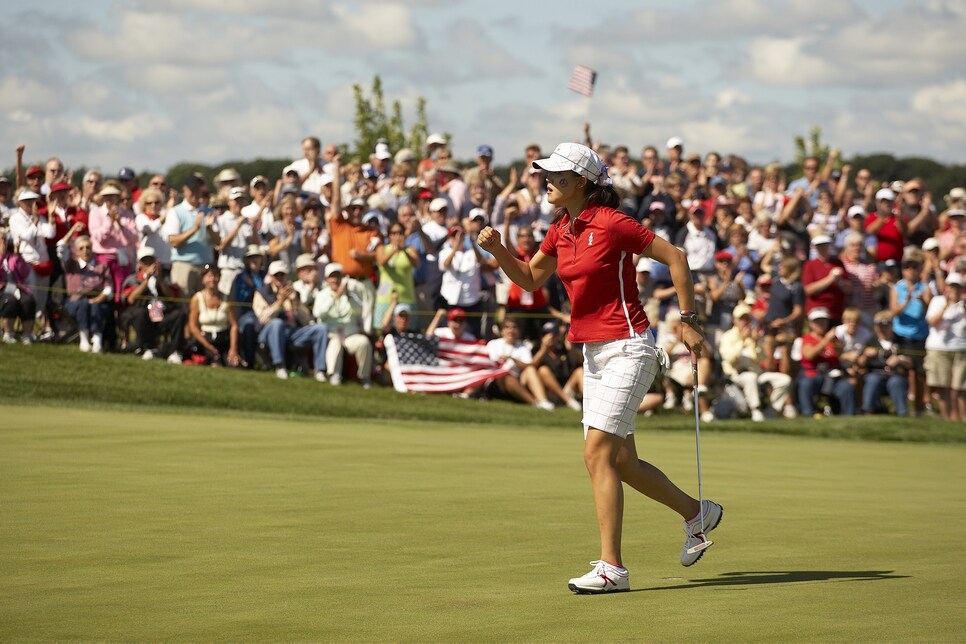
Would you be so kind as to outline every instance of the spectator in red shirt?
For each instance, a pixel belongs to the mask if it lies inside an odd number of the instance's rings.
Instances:
[[[838,402],[841,415],[850,416],[855,414],[855,389],[840,368],[839,354],[841,347],[836,337],[836,330],[832,323],[828,310],[817,306],[808,315],[810,331],[802,337],[802,355],[801,362],[802,370],[797,387],[798,391],[798,402],[802,415],[808,417],[816,415],[815,397],[820,393]]]
[[[526,291],[516,283],[511,282],[508,289],[506,311],[508,316],[514,316],[520,324],[522,337],[534,341],[539,341],[542,336],[542,327],[550,313],[546,289],[542,287],[532,292]],[[524,262],[529,262],[538,250],[533,231],[528,225],[519,229],[517,233],[517,247],[515,251],[518,259]],[[504,235],[508,233],[511,221],[507,219],[504,229]]]
[[[843,265],[839,259],[831,257],[831,236],[820,234],[812,238],[812,246],[817,256],[805,262],[802,268],[802,282],[805,293],[805,303],[806,313],[817,307],[827,308],[835,325],[839,324],[845,307],[846,295],[851,293],[852,287]]]
[[[570,341],[584,343],[584,460],[591,478],[601,538],[601,554],[590,573],[570,580],[568,587],[577,593],[602,593],[629,589],[628,574],[620,559],[624,483],[677,511],[685,520],[686,541],[680,558],[683,566],[694,564],[709,544],[703,534],[717,526],[722,514],[721,506],[707,500],[700,503],[676,486],[656,467],[639,459],[633,436],[635,415],[663,360],[655,348],[649,322],[637,295],[634,254],[644,255],[668,265],[682,308],[683,338],[697,360],[704,347],[704,335],[697,326],[693,283],[685,254],[617,209],[621,203],[600,157],[588,147],[574,143],[561,143],[548,158],[534,161],[533,166],[547,172],[547,201],[557,209],[544,241],[529,263],[521,261],[501,243],[501,234],[488,226],[479,233],[479,243],[496,258],[510,279],[529,292],[536,290],[556,271],[572,301]]]
[[[903,218],[896,216],[893,210],[895,199],[895,193],[890,189],[884,188],[877,191],[875,196],[876,212],[869,214],[866,219],[865,228],[868,233],[875,236],[877,240],[877,261],[881,263],[891,259],[897,262],[901,261],[904,247],[905,229],[905,222]]]

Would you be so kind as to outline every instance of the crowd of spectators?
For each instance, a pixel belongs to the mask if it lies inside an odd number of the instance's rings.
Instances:
[[[493,148],[480,144],[475,163],[460,168],[442,135],[431,134],[423,150],[395,150],[380,141],[367,159],[344,163],[336,147],[307,136],[302,154],[277,177],[243,177],[226,167],[211,182],[194,173],[177,187],[158,174],[142,185],[130,166],[107,178],[95,169],[75,178],[55,156],[42,166],[23,167],[24,146],[17,147],[14,177],[0,176],[0,315],[4,343],[75,342],[83,352],[126,351],[146,360],[269,369],[282,379],[301,373],[336,386],[351,378],[363,385],[390,384],[381,337],[410,331],[486,343],[492,359],[510,366],[507,377],[457,393],[463,397],[501,396],[551,410],[558,404],[580,409],[580,348],[566,340],[569,302],[556,277],[534,293],[508,282],[494,259],[475,242],[480,229],[493,225],[523,260],[533,256],[554,217],[542,173],[529,163],[542,155],[539,144],[524,148],[524,163],[505,178],[493,170]],[[608,166],[624,212],[688,253],[700,312],[713,350],[700,358],[697,403],[705,421],[745,414],[757,422],[769,416],[936,413],[947,419],[966,420],[966,228],[966,189],[956,188],[935,201],[920,177],[873,177],[868,168],[851,168],[833,151],[826,159],[804,158],[801,177],[786,177],[777,163],[758,168],[733,155],[686,152],[684,139],[671,137],[662,151],[648,144],[634,161],[627,147],[593,144]],[[677,298],[666,266],[636,257],[639,295],[671,365],[642,403],[642,413],[693,407],[690,355],[680,338]]]

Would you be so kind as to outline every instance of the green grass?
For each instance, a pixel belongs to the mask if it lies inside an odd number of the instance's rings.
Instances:
[[[168,413],[71,408],[70,399],[50,408],[25,384],[16,391],[31,404],[0,406],[0,640],[355,641],[960,641],[966,626],[961,604],[966,592],[966,554],[956,543],[966,526],[966,447],[951,445],[835,440],[712,431],[702,435],[705,492],[725,505],[725,516],[704,559],[688,570],[677,563],[683,536],[678,519],[666,509],[631,493],[626,500],[624,554],[635,592],[603,597],[574,596],[566,590],[567,577],[585,573],[597,550],[597,532],[575,415],[551,414],[559,429],[550,432],[517,407],[441,401],[432,411],[445,416],[468,406],[478,414],[520,413],[520,423],[479,417],[480,423],[345,418],[279,419],[260,414],[176,412],[179,403],[148,400]],[[639,431],[639,450],[692,493],[695,486],[693,440],[687,433]],[[217,396],[225,382],[255,382],[246,391],[301,385],[249,374],[182,369],[179,376]],[[125,393],[166,386],[170,365],[137,365],[138,383],[117,382],[93,369],[89,375]],[[364,415],[395,404],[401,418],[417,411],[412,398],[346,389]],[[102,362],[123,369],[123,356]]]
[[[517,425],[552,428],[569,427],[579,424],[579,415],[563,407],[551,413],[514,403],[457,400],[447,396],[400,394],[390,389],[377,387],[367,392],[352,384],[336,388],[303,378],[279,382],[271,373],[170,365],[163,361],[144,362],[131,355],[84,355],[71,346],[36,345],[29,347],[0,345],[0,401],[49,407],[151,411],[165,413],[209,414],[298,419],[328,418],[406,420],[430,422]],[[776,420],[754,424],[743,419],[702,425],[702,432],[752,432],[849,439],[918,442],[966,442],[965,426],[931,417],[917,420],[883,416],[870,417]],[[641,420],[640,426],[655,430],[694,432],[694,417],[681,411]]]

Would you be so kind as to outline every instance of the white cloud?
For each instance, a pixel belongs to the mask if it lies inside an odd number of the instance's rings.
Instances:
[[[801,37],[793,38],[761,38],[753,40],[749,49],[751,71],[755,79],[766,84],[782,86],[798,86],[821,85],[833,80],[838,76],[837,68],[833,64],[804,51],[808,39]]]
[[[954,121],[962,125],[964,112],[966,108],[966,80],[958,80],[953,82],[940,85],[929,86],[921,89],[912,97],[911,105],[921,116],[941,121]]]
[[[728,109],[736,106],[747,105],[752,101],[751,97],[747,94],[735,88],[729,87],[718,92],[714,99],[714,104],[717,109]]]
[[[60,110],[64,92],[56,85],[57,81],[45,81],[27,77],[10,75],[0,79],[0,110],[22,111],[34,114],[43,114],[54,113]]]
[[[206,65],[149,64],[135,67],[126,67],[121,71],[126,83],[134,87],[160,95],[182,96],[224,87],[233,81],[226,68]]]
[[[95,141],[100,145],[119,143],[134,143],[151,139],[174,130],[174,123],[170,118],[149,113],[133,114],[123,119],[101,119],[89,116],[85,116],[65,121],[64,128],[67,133]]]

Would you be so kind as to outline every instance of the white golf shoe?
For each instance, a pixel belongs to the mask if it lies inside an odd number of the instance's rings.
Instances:
[[[568,586],[571,591],[578,594],[599,594],[613,592],[623,592],[629,590],[629,574],[626,568],[617,567],[600,560],[589,562],[594,567],[589,573],[577,578],[570,579]]]
[[[697,562],[704,554],[704,549],[689,553],[689,549],[706,542],[706,534],[717,527],[723,515],[723,509],[720,505],[705,499],[701,505],[701,514],[703,518],[703,526],[704,532],[702,532],[702,525],[701,516],[696,516],[692,519],[684,522],[684,527],[686,538],[682,551],[680,561],[683,566],[690,566]]]

